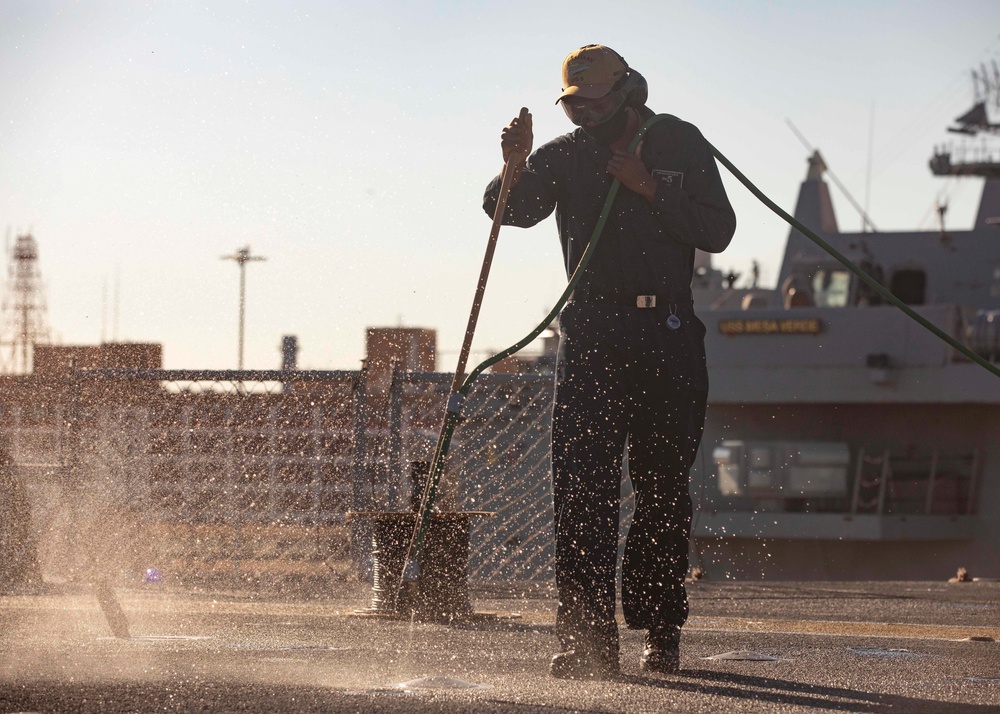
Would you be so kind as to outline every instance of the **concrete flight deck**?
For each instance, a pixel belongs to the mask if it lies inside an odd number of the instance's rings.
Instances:
[[[230,592],[191,592],[171,589],[168,582],[118,591],[132,637],[114,639],[93,596],[56,590],[0,596],[0,714],[18,712],[246,711],[251,712],[592,712],[1000,712],[1000,582],[768,582],[746,583],[700,581],[690,586],[692,613],[682,644],[682,672],[677,676],[644,675],[637,670],[641,633],[622,629],[622,677],[613,682],[570,682],[549,678],[546,665],[556,645],[552,632],[555,604],[551,590],[501,593],[473,590],[475,612],[495,615],[447,625],[356,615],[370,596],[364,584],[346,584],[313,599]]]

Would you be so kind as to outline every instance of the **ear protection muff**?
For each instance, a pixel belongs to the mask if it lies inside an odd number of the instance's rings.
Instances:
[[[625,59],[619,54],[615,52],[620,61],[624,64],[627,70],[626,76],[621,80],[621,87],[616,89],[623,92],[625,97],[624,104],[634,107],[640,107],[644,106],[648,98],[648,85],[644,77],[637,71],[630,67]]]
[[[645,105],[648,98],[648,85],[644,77],[635,70],[630,68],[623,90],[626,94],[625,104],[634,107],[641,107]]]

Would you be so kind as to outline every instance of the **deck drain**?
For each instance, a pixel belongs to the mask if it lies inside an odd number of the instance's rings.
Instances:
[[[735,651],[706,657],[702,659],[711,660],[748,661],[780,661],[779,658],[767,655],[759,652],[749,651]]]
[[[440,677],[433,676],[414,679],[397,685],[399,689],[407,691],[418,690],[447,689],[488,689],[491,685],[474,683],[468,681],[450,677]]]
[[[912,658],[918,658],[923,656],[905,649],[866,647],[848,647],[847,650],[852,653],[864,656],[868,656],[888,658],[899,658],[903,659]]]

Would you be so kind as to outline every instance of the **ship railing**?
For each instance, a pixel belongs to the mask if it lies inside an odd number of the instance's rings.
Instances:
[[[963,455],[944,455],[941,450],[934,449],[928,457],[893,456],[889,448],[879,453],[868,453],[862,446],[858,454],[850,506],[851,514],[973,515],[976,509],[976,496],[980,467],[980,453],[978,449]]]

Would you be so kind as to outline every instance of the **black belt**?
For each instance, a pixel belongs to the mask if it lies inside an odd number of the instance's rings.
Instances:
[[[587,304],[599,304],[642,309],[649,309],[659,307],[679,306],[690,305],[692,301],[691,293],[687,292],[680,296],[659,295],[652,293],[642,293],[625,295],[617,294],[607,294],[597,291],[589,291],[576,289],[570,298],[571,302]]]

